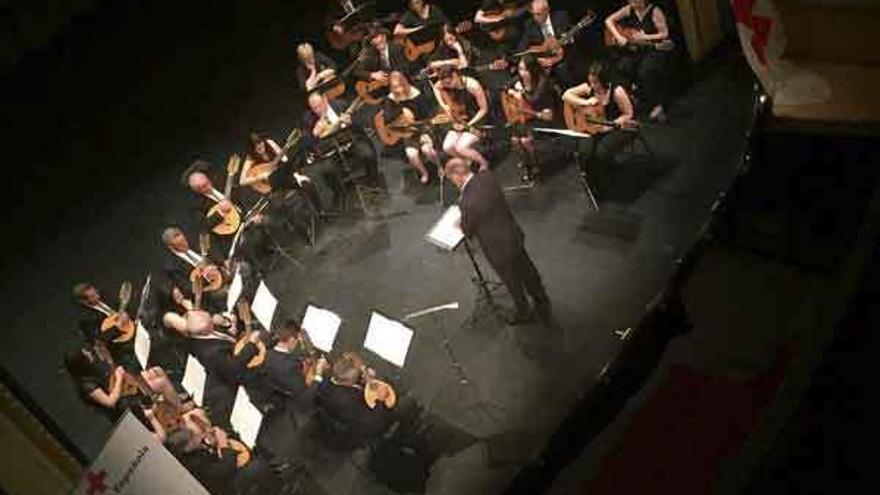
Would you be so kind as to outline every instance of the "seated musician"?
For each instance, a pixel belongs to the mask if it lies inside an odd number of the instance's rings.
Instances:
[[[391,35],[390,31],[382,27],[373,27],[369,34],[369,48],[365,48],[367,52],[355,73],[355,77],[360,80],[376,82],[387,85],[390,72],[397,71],[408,73],[410,69],[410,64],[406,57],[403,46],[390,39]]]
[[[650,108],[650,119],[661,120],[665,118],[663,104],[666,97],[666,85],[668,77],[666,70],[668,64],[669,50],[655,49],[646,49],[620,50],[618,68],[621,74],[638,87],[641,102],[646,109]],[[606,18],[605,26],[619,46],[624,47],[632,43],[646,43],[659,44],[669,41],[669,32],[666,17],[661,7],[647,0],[627,0],[627,4]],[[632,38],[627,38],[622,31],[624,27],[633,31]]]
[[[101,332],[101,325],[106,318],[116,313],[118,308],[112,307],[104,301],[102,295],[94,285],[86,282],[77,284],[73,287],[72,294],[79,309],[78,326],[86,342],[93,342],[100,341],[109,351],[115,361],[129,370],[136,371],[142,368],[134,356],[133,340],[123,343],[114,342],[121,334],[118,327],[132,320],[126,311],[119,312],[119,320],[117,326]]]
[[[161,237],[163,245],[166,246],[163,265],[163,272],[166,278],[171,284],[179,288],[190,297],[192,296],[192,284],[190,276],[194,268],[204,265],[203,274],[206,286],[209,280],[215,280],[228,277],[226,263],[217,262],[223,255],[216,254],[217,249],[212,245],[207,257],[203,257],[200,252],[192,249],[186,237],[180,228],[171,226],[165,229]],[[225,304],[225,290],[212,291],[206,301],[206,306],[222,308]]]
[[[459,157],[478,164],[481,170],[488,169],[488,160],[473,147],[479,140],[479,133],[473,128],[481,123],[488,113],[488,104],[486,94],[480,83],[474,78],[462,75],[460,71],[454,67],[447,66],[439,70],[440,79],[433,85],[433,90],[438,103],[443,110],[452,117],[452,127],[445,136],[443,143],[443,149],[445,153],[453,157]]]
[[[380,401],[373,410],[366,404],[363,387],[365,379],[370,376],[371,371],[366,369],[361,358],[353,353],[345,353],[332,364],[331,378],[322,382],[317,391],[316,404],[320,426],[323,428],[328,441],[336,447],[349,448],[361,447],[380,435],[389,424],[390,417],[389,410]]]
[[[126,370],[115,364],[109,355],[98,347],[88,344],[83,344],[67,352],[64,358],[65,366],[83,399],[100,408],[111,421],[115,421],[128,410],[135,414],[145,425],[156,433],[160,441],[164,440],[164,430],[150,413],[150,402],[154,395],[160,395],[172,405],[179,408],[182,400],[167,375],[162,368],[154,367],[140,373],[144,384],[149,390],[137,389],[126,393]]]
[[[301,43],[296,47],[297,56],[299,63],[296,69],[296,77],[299,87],[306,92],[310,91],[320,84],[329,81],[335,77],[337,68],[336,63],[328,56],[314,49],[310,43]]]
[[[578,106],[596,107],[600,110],[596,117],[614,124],[614,126],[604,126],[588,140],[581,140],[581,154],[584,159],[581,164],[582,171],[586,171],[586,163],[593,161],[600,165],[609,165],[618,158],[620,150],[632,139],[634,134],[626,130],[634,125],[634,110],[632,101],[626,89],[621,85],[613,83],[604,64],[594,63],[589,70],[586,83],[567,89],[563,95],[563,100],[571,105]]]
[[[532,0],[530,6],[531,18],[526,21],[523,34],[518,47],[519,51],[541,45],[551,39],[556,39],[571,28],[571,21],[566,11],[552,11],[548,0]],[[539,58],[540,65],[546,70],[550,70],[557,81],[565,86],[571,85],[572,81],[569,68],[564,56],[559,54]]]
[[[558,87],[550,75],[546,73],[540,65],[537,58],[531,55],[526,55],[520,59],[517,65],[517,72],[518,76],[507,89],[507,93],[515,98],[521,105],[525,104],[528,110],[535,113],[527,116],[536,123],[546,126],[558,125],[561,121],[562,113]],[[535,149],[535,138],[530,126],[526,125],[519,125],[512,128],[511,140],[514,147],[520,154],[523,162],[524,181],[531,182],[540,171],[540,164]]]
[[[473,50],[469,42],[458,34],[450,24],[444,24],[441,29],[441,41],[438,47],[430,57],[430,60],[426,66],[430,73],[434,73],[442,67],[450,66],[463,70],[468,68]]]
[[[390,74],[390,93],[384,107],[385,124],[396,122],[423,122],[433,117],[435,110],[435,104],[427,95],[411,84],[403,73],[395,71]],[[418,131],[403,141],[403,147],[405,155],[410,165],[420,173],[420,182],[427,185],[430,180],[430,176],[422,158],[423,156],[440,169],[440,161],[430,131]]]
[[[308,109],[303,118],[304,146],[308,152],[318,156],[313,168],[317,169],[317,173],[332,190],[334,205],[338,205],[344,193],[340,177],[345,172],[339,169],[334,160],[340,160],[339,156],[323,158],[322,146],[329,136],[338,134],[340,130],[350,129],[351,135],[346,140],[351,147],[341,151],[341,161],[353,171],[364,174],[368,183],[376,185],[378,181],[378,166],[376,153],[372,143],[357,126],[353,126],[353,117],[343,112],[349,107],[349,103],[339,98],[331,102],[325,95],[314,92],[308,95]],[[334,154],[340,152],[332,150]]]
[[[218,190],[215,182],[212,178],[212,164],[203,160],[196,160],[182,173],[181,182],[193,193],[190,205],[190,213],[201,231],[212,232],[212,242],[216,244],[219,250],[228,251],[232,241],[232,235],[215,235],[212,230],[223,221],[223,216],[237,207],[235,203],[235,198],[225,196],[224,191]],[[217,213],[209,216],[207,214],[214,205],[218,205]]]
[[[483,31],[488,33],[491,42],[507,45],[509,52],[522,37],[522,19],[527,12],[527,7],[519,5],[518,0],[483,0],[474,17],[474,22],[480,26]]]
[[[415,45],[421,45],[433,41],[438,41],[440,37],[438,33],[439,27],[450,21],[441,8],[424,0],[408,0],[408,9],[400,19],[393,32],[396,37],[408,37]]]

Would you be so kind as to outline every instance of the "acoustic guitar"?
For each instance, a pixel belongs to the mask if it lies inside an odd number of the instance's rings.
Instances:
[[[136,329],[136,325],[133,319],[129,318],[124,324],[119,325],[119,315],[126,310],[131,298],[132,286],[130,282],[126,281],[121,284],[119,295],[119,304],[117,311],[106,317],[102,321],[100,328],[100,332],[107,332],[116,327],[122,334],[113,340],[114,343],[122,343],[129,342],[134,336]]]
[[[449,123],[450,117],[445,113],[441,113],[425,121],[417,121],[409,108],[404,108],[399,116],[390,123],[385,121],[384,109],[374,116],[374,124],[378,136],[385,146],[395,146],[402,140],[411,137],[417,132],[421,131],[423,132],[435,126],[442,125]]]
[[[492,19],[491,21],[484,23],[480,25],[481,30],[485,32],[492,41],[499,42],[503,40],[507,35],[510,26],[522,12],[527,2],[517,0],[503,1],[499,9],[484,11],[484,15]]]
[[[405,56],[409,62],[414,62],[423,56],[433,53],[437,48],[439,41],[439,34],[423,42],[419,43],[412,40],[411,35],[399,37],[399,41],[404,48]],[[472,30],[473,26],[472,21],[467,20],[458,23],[454,29],[457,34],[463,34]],[[411,34],[420,33],[429,30],[436,30],[440,28],[440,24],[424,24],[420,30]]]
[[[546,39],[540,44],[534,45],[522,51],[515,53],[512,57],[516,59],[531,54],[541,59],[552,59],[555,63],[561,60],[564,55],[564,47],[575,42],[575,37],[584,29],[594,23],[597,17],[593,11],[589,11],[575,25],[558,37],[550,37]]]
[[[659,42],[655,41],[636,40],[635,36],[640,30],[633,27],[627,27],[617,26],[618,31],[627,41],[626,45],[620,46],[610,29],[606,26],[604,33],[604,42],[605,46],[633,50],[646,50],[671,51],[675,49],[675,44],[670,38]]]
[[[564,102],[564,118],[566,125],[570,130],[587,134],[595,134],[600,132],[608,126],[602,124],[605,120],[604,108],[598,101],[594,104],[585,106],[579,105],[574,105],[568,102]]]
[[[228,447],[236,452],[236,467],[240,469],[246,466],[250,462],[252,455],[251,451],[244,443],[239,440],[231,438],[228,438]]]
[[[200,253],[204,261],[193,269],[190,274],[190,279],[194,287],[193,292],[197,296],[196,306],[200,308],[200,297],[203,292],[212,292],[220,290],[223,286],[225,282],[222,271],[219,267],[211,264],[207,261],[207,254],[210,248],[210,238],[208,234],[204,233],[199,235],[200,245]],[[216,270],[208,271],[208,267],[214,267]],[[198,285],[198,292],[195,291]]]
[[[327,31],[326,36],[329,46],[335,50],[340,51],[346,50],[352,45],[356,43],[360,43],[364,41],[370,29],[369,23],[361,22],[355,23],[348,27],[344,25],[346,20],[352,17],[363,9],[368,4],[364,4],[357,8],[352,12],[348,12],[345,16],[334,24],[340,24],[344,26],[341,32],[334,30],[332,24]],[[372,21],[382,25],[388,25],[397,22],[400,17],[400,13],[393,13]]]
[[[252,335],[261,331],[252,329],[252,322],[250,304],[245,300],[240,300],[237,305],[239,317],[246,327],[239,339],[235,344],[233,350],[233,356],[239,356],[249,342]],[[267,351],[265,343],[260,339],[254,344],[257,348],[258,352],[246,365],[247,368],[251,369],[261,366],[265,360]]]
[[[243,179],[260,178],[255,182],[248,184],[250,188],[259,193],[265,195],[272,192],[272,187],[268,179],[271,174],[275,172],[279,164],[289,151],[295,147],[300,141],[302,136],[300,128],[294,128],[286,138],[284,145],[278,154],[270,161],[251,165],[242,171]]]
[[[350,117],[355,113],[366,103],[364,99],[359,96],[340,114],[338,119],[335,123],[331,124],[323,117],[316,123],[313,132],[317,138],[322,139],[333,135],[341,129],[346,118]]]
[[[219,203],[210,208],[205,216],[209,218],[215,215],[222,215],[222,221],[211,229],[213,233],[224,236],[235,234],[238,230],[241,224],[241,214],[234,205],[225,215],[220,213],[220,206]],[[238,173],[240,165],[240,158],[237,154],[233,154],[229,159],[227,166],[227,178],[224,190],[224,197],[230,200],[234,176]]]
[[[501,91],[501,103],[506,122],[514,124],[524,124],[538,117],[538,112],[535,111],[526,99],[522,98],[518,98],[510,94],[506,91]]]
[[[344,94],[347,89],[345,81],[356,67],[362,63],[365,58],[366,52],[363,48],[359,48],[355,60],[350,64],[340,73],[326,76],[317,83],[310,91],[317,91],[325,95],[329,100],[333,100]]]

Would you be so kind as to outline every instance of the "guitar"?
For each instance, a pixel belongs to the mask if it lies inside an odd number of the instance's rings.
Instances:
[[[249,303],[245,300],[240,300],[237,305],[238,313],[240,318],[245,325],[245,329],[239,339],[235,344],[233,350],[233,356],[238,356],[249,342],[253,334],[259,334],[260,330],[253,330],[252,326],[251,311]],[[267,351],[265,343],[260,339],[254,344],[258,350],[257,354],[246,364],[247,368],[251,369],[261,366],[265,360]]]
[[[265,195],[272,192],[272,188],[268,178],[277,169],[278,165],[288,152],[298,144],[302,136],[300,129],[294,128],[287,137],[283,147],[271,161],[252,165],[246,168],[242,171],[243,179],[257,179],[257,181],[249,184],[250,188],[259,193]]]
[[[316,137],[320,139],[323,139],[332,135],[339,131],[341,129],[346,118],[350,117],[356,112],[365,104],[365,100],[359,96],[354,100],[346,110],[339,115],[339,119],[333,124],[331,124],[323,117],[317,122],[313,131]]]
[[[488,34],[489,38],[493,41],[497,42],[501,41],[507,36],[509,27],[515,20],[524,11],[526,2],[516,0],[504,1],[498,10],[494,10],[484,11],[484,15],[491,20],[480,24],[481,30]]]
[[[325,95],[328,99],[333,100],[344,94],[347,88],[345,81],[353,70],[365,60],[366,50],[360,48],[354,61],[350,64],[340,73],[324,77],[313,87],[308,91],[317,91]]]
[[[426,121],[417,121],[409,108],[404,108],[399,116],[393,121],[389,123],[385,121],[384,110],[377,113],[374,119],[374,125],[378,136],[385,146],[393,146],[399,143],[403,139],[409,138],[417,132],[427,130],[434,126],[446,124],[450,121],[448,114],[444,113],[439,114]]]
[[[604,42],[605,46],[633,50],[644,49],[662,51],[671,51],[675,49],[675,44],[670,38],[659,42],[655,41],[635,40],[635,34],[641,31],[633,27],[627,27],[617,26],[617,30],[623,37],[627,39],[627,43],[622,46],[618,44],[616,39],[610,29],[606,26],[604,33]]]
[[[203,292],[213,292],[221,289],[225,282],[222,271],[219,267],[211,264],[207,261],[207,256],[210,246],[210,238],[208,234],[204,233],[199,235],[200,243],[200,253],[204,261],[193,269],[190,274],[190,279],[193,284],[193,291],[196,296],[195,307],[201,307],[201,296]],[[208,271],[208,267],[213,267],[215,270]]]
[[[517,59],[530,54],[542,59],[552,59],[557,63],[564,55],[564,47],[571,44],[575,41],[575,37],[585,28],[594,23],[597,17],[593,11],[588,11],[586,15],[573,26],[559,37],[552,37],[545,39],[543,43],[529,47],[528,49],[515,53],[512,57]]]
[[[434,30],[439,28],[440,24],[425,24],[417,31],[409,35],[399,37],[399,42],[403,45],[406,58],[409,62],[414,62],[423,56],[433,53],[437,47],[439,35],[420,43],[413,41],[410,35],[424,32],[428,30]],[[456,34],[462,34],[473,30],[473,22],[467,20],[459,23],[455,26],[455,30]]]
[[[219,210],[220,204],[218,203],[210,208],[206,214],[207,218],[217,215],[222,215],[222,221],[211,229],[216,235],[231,235],[237,232],[241,222],[241,216],[239,210],[234,206],[225,214],[221,214]],[[227,166],[227,178],[224,190],[224,197],[228,200],[231,194],[234,176],[237,174],[240,166],[240,158],[236,153],[230,156]]]
[[[236,452],[236,467],[240,469],[247,465],[250,461],[252,457],[251,450],[242,442],[236,439],[228,438],[227,443],[228,443],[228,447]]]
[[[506,91],[501,91],[501,104],[507,123],[524,124],[538,117],[538,113],[532,107],[527,100],[515,97]]]
[[[368,34],[370,26],[369,23],[363,22],[356,23],[349,27],[344,26],[345,21],[351,18],[362,10],[368,4],[365,4],[348,13],[327,30],[326,36],[329,46],[335,50],[340,51],[348,49],[352,44],[363,42]],[[399,20],[400,14],[394,13],[375,20],[374,22],[384,25],[395,23]],[[337,31],[333,26],[338,24],[342,27],[341,31]]]
[[[122,343],[129,342],[134,336],[136,329],[135,322],[130,318],[123,324],[119,326],[119,317],[120,313],[124,312],[131,299],[132,286],[130,282],[126,281],[121,285],[119,293],[119,305],[116,312],[104,318],[100,326],[100,332],[107,332],[114,328],[118,328],[121,333],[121,335],[113,340],[114,343]]]
[[[355,90],[359,98],[367,105],[377,105],[383,102],[388,93],[389,83],[387,79],[385,81],[375,80],[365,80],[357,81],[355,85]]]
[[[566,125],[570,130],[587,134],[595,134],[603,131],[609,128],[613,128],[631,131],[643,126],[642,122],[632,121],[625,124],[620,124],[606,119],[603,106],[597,102],[593,104],[584,106],[580,105],[574,105],[568,102],[564,102],[564,117]]]

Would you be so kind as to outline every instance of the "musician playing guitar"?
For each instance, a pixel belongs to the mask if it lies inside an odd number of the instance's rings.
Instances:
[[[86,342],[94,343],[98,342],[108,350],[115,361],[122,365],[129,370],[138,371],[142,368],[134,356],[133,347],[133,336],[134,322],[124,308],[111,307],[103,298],[101,294],[93,284],[86,282],[77,284],[73,287],[72,294],[79,309],[78,326]],[[115,317],[115,325],[102,330],[104,322]],[[125,335],[132,332],[130,336]]]
[[[226,216],[235,212],[240,224],[240,211],[231,196],[232,186],[234,175],[225,177],[230,183],[230,197],[226,196],[225,191],[218,190],[211,176],[213,167],[211,163],[204,160],[196,160],[184,171],[181,177],[181,182],[193,193],[190,208],[195,220],[201,231],[212,232],[213,241],[220,249],[225,251],[229,249],[236,230],[225,230],[218,234],[218,226],[224,223]],[[232,156],[229,161],[238,160],[238,156]],[[212,208],[216,210],[213,214],[207,214]]]
[[[330,57],[314,49],[310,43],[300,43],[296,49],[298,61],[298,65],[296,69],[296,79],[301,89],[307,92],[311,90],[320,84],[328,81],[336,77],[337,65]]]
[[[663,104],[666,97],[668,76],[666,72],[670,50],[673,46],[670,40],[666,16],[660,7],[646,0],[627,0],[627,4],[606,18],[605,25],[607,32],[618,46],[626,48],[632,45],[633,49],[618,49],[619,60],[617,69],[621,74],[639,87],[639,97],[645,109],[650,109],[650,119],[655,120],[663,120],[665,116]]]
[[[468,68],[471,56],[472,48],[469,42],[458,34],[454,27],[449,24],[444,24],[441,28],[441,41],[438,47],[430,57],[426,67],[429,73],[434,73],[442,67],[449,66],[455,67],[461,70]]]
[[[394,35],[401,38],[405,37],[414,45],[425,45],[429,43],[436,43],[439,39],[438,29],[443,25],[448,23],[449,19],[439,7],[424,0],[408,0],[408,10],[400,19],[393,31]],[[429,54],[434,50],[428,50],[425,54]]]
[[[555,41],[572,26],[567,11],[552,11],[548,0],[532,0],[530,6],[531,18],[526,21],[522,38],[519,43],[518,50],[522,51],[534,46],[547,45],[553,46]],[[557,81],[564,86],[570,85],[572,80],[564,54],[560,49],[557,53],[539,58],[540,65],[546,70],[550,70]]]
[[[562,121],[558,86],[550,75],[543,70],[535,56],[527,55],[520,59],[517,65],[517,78],[511,83],[502,99],[505,109],[505,113],[509,124],[515,124],[511,129],[511,139],[513,147],[521,156],[524,182],[532,182],[541,169],[535,150],[534,134],[531,130],[531,124],[539,124],[543,126],[551,126]]]
[[[580,149],[582,160],[581,164],[582,171],[586,171],[588,163],[593,162],[601,167],[610,165],[618,156],[621,149],[633,138],[634,134],[628,130],[635,126],[633,103],[626,89],[621,85],[613,83],[606,67],[600,63],[594,63],[589,69],[587,82],[568,89],[563,95],[563,101],[569,106],[593,109],[592,115],[598,121],[605,121],[612,125],[596,125],[592,138],[581,140]]]
[[[390,124],[402,125],[428,121],[436,112],[436,105],[433,99],[411,84],[403,73],[396,71],[390,74],[390,93],[385,103],[381,116],[377,115],[386,126]],[[433,163],[439,170],[440,161],[429,129],[420,129],[412,132],[402,140],[403,151],[410,165],[419,172],[421,184],[428,184],[430,176],[422,157]]]
[[[488,160],[473,147],[480,140],[479,133],[474,127],[481,123],[488,113],[488,104],[486,94],[483,88],[476,79],[462,75],[460,71],[454,67],[447,66],[439,70],[439,79],[432,87],[439,106],[452,118],[452,126],[445,136],[443,143],[443,151],[453,157],[459,157],[478,164],[481,170],[488,169]]]
[[[363,60],[354,72],[356,78],[369,83],[377,89],[373,90],[380,98],[387,94],[388,76],[393,71],[409,72],[410,64],[405,55],[403,47],[398,43],[390,39],[391,33],[385,27],[374,27],[369,34],[369,47],[365,48],[366,52],[363,56]]]
[[[189,297],[193,297],[192,288],[192,277],[197,273],[201,273],[205,287],[216,287],[207,299],[206,306],[219,309],[225,307],[225,281],[228,276],[228,264],[216,261],[225,258],[215,254],[209,253],[205,255],[191,248],[189,242],[180,228],[172,226],[165,229],[162,233],[162,243],[166,247],[163,265],[163,272],[169,284],[179,288]]]

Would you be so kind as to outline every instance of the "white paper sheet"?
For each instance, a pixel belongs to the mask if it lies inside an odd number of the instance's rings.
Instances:
[[[401,323],[387,318],[373,311],[364,343],[364,347],[399,367],[403,367],[413,335],[413,331]]]
[[[227,299],[227,312],[234,312],[234,308],[243,290],[243,284],[241,275],[238,268],[237,268],[228,290]]]
[[[254,315],[261,324],[267,330],[271,330],[271,326],[273,318],[278,302],[276,298],[271,293],[262,280],[251,304],[251,309]]]
[[[245,444],[253,450],[263,418],[262,414],[253,404],[244,388],[239,386],[230,418],[230,422],[234,429]]]
[[[465,237],[460,224],[462,214],[458,205],[451,205],[424,237],[428,242],[448,251],[454,250]]]
[[[301,326],[307,334],[310,340],[315,347],[327,353],[331,352],[341,323],[341,318],[333,312],[315,306],[309,305],[306,310]]]
[[[139,320],[136,323],[136,331],[134,339],[134,351],[137,358],[143,369],[147,369],[147,365],[151,347],[151,339],[148,333]]]
[[[184,374],[181,383],[185,390],[190,394],[197,405],[202,406],[206,379],[206,371],[199,361],[191,355],[188,355]]]

